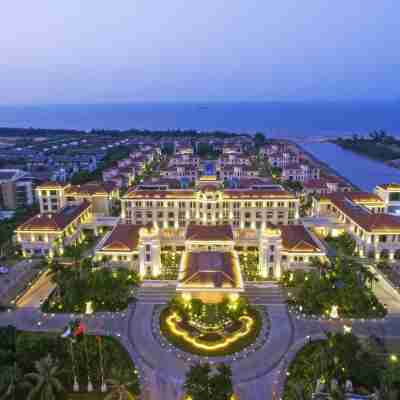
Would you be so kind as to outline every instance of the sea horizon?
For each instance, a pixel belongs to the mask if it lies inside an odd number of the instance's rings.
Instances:
[[[260,131],[269,137],[284,138],[296,140],[313,139],[317,140],[326,138],[356,134],[364,134],[377,129],[382,129],[395,136],[400,134],[399,100],[305,100],[251,101],[247,100],[229,101],[159,101],[74,104],[8,105],[0,105],[0,127],[17,128],[72,129],[88,131],[93,130],[127,130],[131,129],[148,130],[175,130],[222,131],[253,134]]]

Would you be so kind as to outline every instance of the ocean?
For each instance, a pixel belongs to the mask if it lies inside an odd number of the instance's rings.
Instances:
[[[143,129],[192,129],[204,131],[223,130],[241,133],[254,133],[260,131],[270,137],[313,139],[358,133],[366,133],[375,129],[384,129],[393,134],[400,134],[400,101],[384,102],[273,102],[189,103],[142,103],[120,104],[18,106],[0,106],[0,127],[19,127],[77,129],[85,130],[98,129],[128,129],[132,128]]]

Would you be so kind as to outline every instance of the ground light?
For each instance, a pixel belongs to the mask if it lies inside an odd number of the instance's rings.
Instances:
[[[227,347],[238,340],[250,333],[254,324],[254,320],[250,317],[245,315],[240,317],[239,320],[243,322],[245,327],[244,331],[237,332],[231,336],[225,337],[223,341],[219,343],[213,344],[209,344],[201,343],[198,339],[193,337],[188,334],[188,332],[180,328],[179,327],[176,322],[180,322],[182,320],[175,312],[167,317],[166,322],[170,330],[176,335],[182,337],[186,341],[195,347],[202,350],[211,351],[219,350]]]

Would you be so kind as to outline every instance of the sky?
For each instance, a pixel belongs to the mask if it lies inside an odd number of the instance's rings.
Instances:
[[[143,101],[247,101],[389,99],[400,99],[400,31],[399,26],[400,0],[281,0],[277,1],[259,0],[114,0],[71,0],[65,1],[43,0],[13,0],[2,2],[0,17],[0,105],[124,102]]]

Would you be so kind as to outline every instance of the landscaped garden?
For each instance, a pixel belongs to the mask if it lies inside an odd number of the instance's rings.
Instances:
[[[378,399],[397,399],[400,392],[400,362],[395,354],[389,354],[382,343],[371,338],[362,342],[355,336],[349,333],[345,334],[328,334],[327,340],[322,340],[309,343],[298,352],[289,367],[283,396],[284,400],[304,400],[314,398],[344,399],[345,392],[363,395],[376,394]]]
[[[257,309],[249,305],[247,301],[242,297],[232,300],[226,298],[222,302],[214,304],[203,303],[200,299],[184,299],[178,296],[171,300],[167,307],[162,310],[160,317],[160,329],[165,338],[176,347],[184,351],[205,356],[220,356],[235,353],[254,343],[261,330],[262,322],[262,317]]]
[[[354,256],[355,249],[356,247],[356,243],[352,236],[346,232],[336,237],[329,236],[324,239],[328,244],[338,255],[347,256]]]
[[[372,290],[372,286],[375,276],[362,264],[356,260],[344,257],[338,257],[329,263],[314,263],[315,270],[310,272],[298,271],[292,272],[287,270],[283,275],[281,281],[288,291],[288,305],[297,312],[317,317],[322,316],[328,318],[380,318],[386,316],[386,309],[378,300]]]
[[[178,274],[181,257],[181,253],[177,252],[170,250],[172,251],[161,251],[161,277],[158,277],[159,279],[174,280],[178,279]]]
[[[53,261],[50,266],[53,282],[57,285],[55,290],[42,306],[42,310],[46,312],[72,312],[79,313],[86,312],[88,306],[93,312],[104,311],[120,311],[124,310],[128,307],[128,303],[133,299],[133,291],[138,286],[140,281],[137,273],[129,270],[123,267],[119,268],[98,267],[89,259],[85,259],[77,265],[63,265]]]
[[[96,336],[82,335],[80,339],[62,338],[59,334],[21,332],[11,328],[0,328],[0,399],[56,400],[69,399],[83,400],[118,399],[118,394],[125,392],[133,396],[140,394],[139,374],[125,350],[113,338]],[[88,393],[88,385],[93,387],[93,392]],[[107,391],[101,394],[101,385]],[[79,393],[74,393],[74,384]]]
[[[206,399],[219,400],[234,400],[232,377],[232,372],[230,366],[222,363],[216,366],[215,370],[207,363],[202,364],[198,363],[191,366],[187,373],[184,385],[184,389],[186,394],[186,400],[202,400]]]
[[[239,261],[244,277],[246,281],[256,281],[261,279],[260,275],[259,258],[258,251],[248,251],[245,253],[239,253]]]

